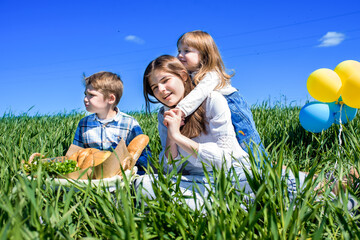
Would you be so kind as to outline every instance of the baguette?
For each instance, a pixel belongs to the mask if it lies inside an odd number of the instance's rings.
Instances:
[[[72,154],[69,158],[70,160],[77,161],[78,163],[78,158],[80,150]],[[77,165],[78,167],[78,164]]]
[[[130,169],[133,167],[143,151],[146,147],[149,141],[149,137],[148,136],[144,134],[137,135],[129,144],[127,148],[127,149],[130,154],[132,158],[133,159],[129,159],[130,163],[126,162],[122,165],[127,167],[129,168],[124,168],[124,170]]]
[[[69,159],[77,161],[77,166],[81,168],[81,169],[85,169],[92,166],[96,166],[100,164],[106,160],[111,154],[111,152],[109,151],[100,151],[99,149],[91,148],[86,148],[78,151],[70,156]]]
[[[111,154],[111,152],[109,151],[101,151],[99,150],[87,156],[84,161],[80,167],[81,169],[85,169],[92,166],[96,166],[104,162]]]
[[[87,164],[89,163],[84,160],[90,155],[94,154],[96,152],[100,151],[100,150],[93,148],[86,148],[78,151],[77,158],[77,166],[81,168],[82,169],[87,168],[83,166],[85,162],[85,165],[85,166],[89,165],[90,166],[91,164]],[[74,154],[73,155],[69,157],[71,158]],[[87,160],[89,161],[91,159]]]

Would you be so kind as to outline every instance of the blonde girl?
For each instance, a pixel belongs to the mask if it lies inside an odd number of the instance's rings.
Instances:
[[[178,53],[177,57],[185,67],[190,75],[193,83],[196,87],[178,104],[176,108],[180,109],[184,117],[188,116],[196,110],[203,102],[208,95],[214,90],[220,92],[226,99],[231,112],[231,118],[235,131],[237,140],[243,149],[248,153],[248,147],[253,151],[253,143],[257,144],[263,151],[263,146],[258,132],[255,125],[251,111],[247,103],[241,95],[238,90],[231,86],[230,81],[232,76],[226,73],[224,64],[216,44],[211,36],[206,32],[197,30],[183,34],[178,40],[177,45],[178,49]]]

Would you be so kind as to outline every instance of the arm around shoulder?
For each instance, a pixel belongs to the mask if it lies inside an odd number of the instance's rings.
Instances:
[[[208,96],[220,83],[220,79],[217,74],[216,72],[210,72],[205,75],[205,76],[191,92],[182,100],[180,102],[177,106],[185,115],[186,116],[188,116],[194,112],[202,103]]]

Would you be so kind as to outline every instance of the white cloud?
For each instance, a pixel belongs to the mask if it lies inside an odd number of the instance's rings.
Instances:
[[[322,42],[317,46],[320,47],[330,47],[339,45],[345,38],[345,36],[343,33],[333,32],[328,32],[318,41]]]
[[[131,42],[133,42],[139,44],[144,44],[145,42],[144,40],[134,35],[129,35],[125,37],[125,40]]]

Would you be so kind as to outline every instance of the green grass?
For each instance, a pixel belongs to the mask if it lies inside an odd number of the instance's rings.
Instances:
[[[255,196],[249,196],[231,184],[232,170],[228,173],[214,168],[215,184],[208,189],[210,193],[201,209],[193,211],[184,203],[184,198],[178,190],[178,183],[169,181],[174,174],[162,175],[154,185],[157,200],[144,199],[141,195],[135,193],[131,186],[119,187],[115,194],[111,194],[104,189],[87,187],[79,188],[75,185],[66,189],[60,187],[56,188],[46,180],[48,174],[39,167],[36,179],[30,180],[21,174],[21,161],[28,158],[33,152],[40,152],[49,157],[63,156],[72,141],[78,122],[85,114],[75,112],[50,116],[42,115],[33,116],[5,114],[0,121],[0,239],[79,239],[83,238],[100,239],[309,239],[358,239],[360,235],[358,215],[348,212],[346,207],[348,192],[360,197],[357,181],[342,192],[335,198],[329,193],[333,185],[328,185],[325,192],[320,196],[313,189],[323,179],[324,173],[331,170],[337,161],[336,177],[341,178],[347,173],[350,166],[360,169],[360,115],[343,127],[341,148],[338,141],[339,125],[334,125],[323,133],[315,134],[307,132],[300,126],[298,116],[300,109],[297,107],[269,106],[265,103],[252,109],[257,127],[267,149],[269,161],[263,163],[259,171],[255,166],[247,177]],[[150,147],[155,161],[161,149],[157,128],[156,113],[150,117],[140,112],[129,113],[138,120],[143,130],[150,138]],[[299,171],[310,172],[303,189],[299,189],[295,198],[291,199],[286,189],[286,183],[279,175],[282,164],[288,165],[295,174]],[[161,171],[161,166],[155,163],[155,171]],[[316,172],[318,178],[312,178]]]

